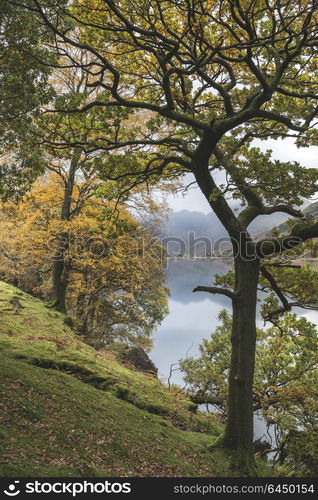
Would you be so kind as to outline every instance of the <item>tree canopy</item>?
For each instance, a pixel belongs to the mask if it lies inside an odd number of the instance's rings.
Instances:
[[[0,78],[0,134],[1,138],[0,155],[0,193],[1,197],[19,196],[20,193],[24,193],[39,174],[44,171],[40,149],[35,146],[34,136],[31,131],[35,117],[39,115],[42,108],[52,98],[53,92],[49,83],[50,65],[54,63],[54,54],[44,45],[52,40],[53,34],[42,29],[34,15],[7,2],[3,2],[0,9],[0,59],[1,63]]]

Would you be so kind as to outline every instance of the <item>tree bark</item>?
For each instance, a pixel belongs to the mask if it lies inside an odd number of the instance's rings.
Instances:
[[[228,414],[225,432],[221,442],[223,446],[237,451],[239,465],[249,473],[254,473],[253,446],[253,418],[254,414],[253,401],[253,384],[255,360],[256,334],[256,320],[257,288],[260,264],[258,260],[246,260],[240,256],[235,259],[235,291],[236,297],[233,301],[233,319],[231,341],[232,347],[229,380]]]
[[[53,300],[52,307],[65,314],[66,314],[66,295],[68,278],[66,274],[64,259],[64,254],[67,249],[67,245],[63,243],[64,247],[61,251],[61,253],[56,253],[54,257],[52,268],[52,282],[53,286],[52,297]],[[66,241],[62,239],[60,234],[58,240],[60,245],[61,243]]]
[[[65,255],[69,247],[69,234],[67,231],[57,235],[57,245],[56,252],[53,258],[52,271],[52,301],[53,299],[52,307],[65,314],[67,313],[66,302],[66,296],[69,277],[69,269],[65,259]],[[61,211],[61,221],[69,221],[71,217],[71,211],[72,199],[76,174],[80,157],[80,151],[75,151],[72,158],[67,178],[65,180],[65,185],[62,208]]]

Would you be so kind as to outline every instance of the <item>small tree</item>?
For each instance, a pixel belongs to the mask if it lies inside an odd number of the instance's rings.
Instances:
[[[102,151],[94,146],[95,138],[106,142],[112,139],[115,132],[118,136],[122,121],[128,122],[131,112],[118,108],[106,108],[100,111],[94,107],[86,114],[84,121],[81,114],[68,115],[61,113],[37,113],[30,124],[30,135],[37,150],[41,152],[42,163],[42,171],[53,172],[59,176],[63,186],[63,197],[60,201],[59,214],[61,222],[61,233],[56,236],[55,253],[52,257],[52,306],[63,313],[67,313],[67,293],[70,271],[66,257],[70,245],[68,229],[69,222],[81,215],[83,207],[96,195],[105,202],[112,200],[113,214],[108,214],[115,227],[118,216],[117,203],[138,206],[139,215],[146,212],[148,217],[154,219],[164,215],[164,203],[154,202],[149,187],[141,195],[139,187],[140,181],[135,179],[127,182],[108,180],[113,171],[114,161],[120,163],[123,173],[133,164],[142,162],[142,155],[131,153],[129,159],[116,157],[109,147]],[[64,65],[59,52],[55,58],[56,64],[50,76],[50,83],[54,93],[49,105],[58,108],[71,107],[75,105],[85,106],[97,99],[101,91],[91,86],[86,72],[81,65],[88,66],[93,63],[91,55],[80,48],[71,47],[74,65]],[[33,162],[34,175],[38,173]],[[125,137],[130,133],[128,125]],[[91,143],[86,148],[88,139]],[[158,214],[154,215],[157,208]]]

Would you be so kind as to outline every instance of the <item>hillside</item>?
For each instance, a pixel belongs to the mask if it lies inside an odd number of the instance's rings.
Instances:
[[[221,450],[210,451],[208,447],[220,432],[220,426],[213,421],[213,417],[197,412],[190,401],[179,394],[170,392],[153,376],[135,371],[118,363],[111,352],[94,350],[90,347],[68,327],[64,316],[51,310],[42,302],[0,281],[0,320],[1,324],[0,343],[0,367],[1,400],[0,429],[1,449],[0,476],[206,476],[227,476],[240,475],[239,471],[231,470],[229,456]],[[14,314],[7,300],[16,295],[24,306],[20,314]]]
[[[259,231],[256,235],[254,234],[255,239],[259,239],[267,237],[271,237],[272,233],[272,230],[274,227],[281,232],[285,232],[288,228],[285,222],[278,223],[277,219],[275,226],[273,224],[270,229],[267,229],[263,231]],[[317,219],[318,217],[318,202],[317,202],[309,204],[309,205],[302,209],[302,213],[307,217],[312,217],[313,219]],[[286,220],[288,220],[288,217],[286,217]]]

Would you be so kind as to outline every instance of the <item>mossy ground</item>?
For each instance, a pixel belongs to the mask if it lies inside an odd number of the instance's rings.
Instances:
[[[218,448],[210,452],[209,447],[221,431],[221,427],[210,416],[197,412],[190,401],[179,393],[170,393],[159,381],[148,375],[131,370],[118,363],[110,352],[96,351],[87,345],[67,325],[63,315],[51,310],[42,302],[0,281],[0,299],[8,299],[17,295],[24,307],[20,314],[14,314],[8,302],[0,302],[0,439],[1,445],[0,476],[207,476],[240,476],[240,471],[232,470],[230,454]]]

